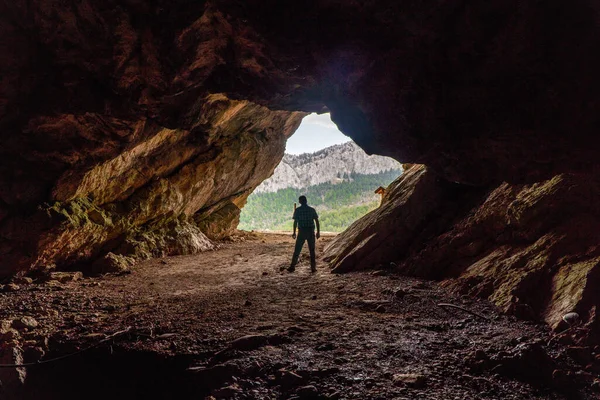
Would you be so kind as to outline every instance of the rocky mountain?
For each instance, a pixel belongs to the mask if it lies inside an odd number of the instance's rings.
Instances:
[[[301,188],[316,185],[321,183],[342,181],[344,174],[356,173],[365,175],[378,173],[389,170],[402,170],[401,164],[392,158],[374,155],[369,157],[355,142],[348,142],[342,144],[331,146],[314,153],[306,153],[298,155],[285,154],[281,162],[277,167],[272,176],[256,188],[255,193],[261,193],[272,192],[289,187],[296,188]]]

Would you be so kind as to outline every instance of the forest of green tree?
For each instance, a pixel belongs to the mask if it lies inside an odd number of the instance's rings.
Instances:
[[[247,203],[243,209],[240,218],[239,230],[292,230],[293,222],[292,217],[294,204],[300,195],[306,195],[310,206],[315,207],[319,215],[322,231],[340,232],[349,226],[353,222],[378,206],[380,197],[373,191],[380,186],[386,187],[401,174],[401,170],[390,170],[376,174],[367,175],[359,174],[345,174],[339,176],[339,182],[333,183],[324,183],[300,189],[292,188],[281,189],[276,192],[253,194],[249,196]]]

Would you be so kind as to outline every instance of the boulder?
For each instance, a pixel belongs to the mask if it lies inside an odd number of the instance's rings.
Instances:
[[[387,264],[410,251],[410,247],[423,233],[438,233],[446,228],[445,223],[456,212],[455,208],[462,206],[465,196],[456,185],[441,180],[435,173],[423,166],[417,166],[408,170],[389,186],[387,195],[381,206],[358,220],[329,243],[324,250],[324,259],[330,262],[334,272],[343,272],[371,268],[381,264]],[[472,189],[474,193],[479,193],[478,189]]]
[[[131,267],[135,264],[135,260],[133,258],[125,256],[112,253],[109,253],[101,259],[95,261],[92,266],[92,272],[97,273],[111,273],[120,274],[129,273]]]
[[[78,272],[52,272],[48,275],[51,280],[55,280],[61,283],[65,283],[77,281],[83,278],[83,274],[81,272],[77,271]]]

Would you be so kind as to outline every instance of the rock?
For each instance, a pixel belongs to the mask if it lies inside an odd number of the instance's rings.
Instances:
[[[294,372],[286,370],[280,370],[277,379],[278,383],[283,387],[287,388],[300,386],[306,382],[306,379],[300,375]]]
[[[384,276],[388,275],[388,271],[382,270],[378,270],[371,273],[372,276]]]
[[[269,343],[269,338],[264,335],[248,335],[236,339],[229,343],[229,348],[236,350],[249,351],[257,349],[266,345]]]
[[[244,306],[250,306],[253,304],[248,300],[246,300],[244,304]]]
[[[412,388],[419,389],[423,388],[426,384],[427,380],[425,376],[420,374],[411,373],[407,374],[393,374],[392,381],[395,386],[407,386]]]
[[[26,382],[27,372],[25,368],[0,368],[0,375],[1,389],[5,394],[18,393],[25,383]],[[24,362],[22,351],[18,346],[0,346],[0,364],[23,364]]]
[[[551,379],[555,364],[554,360],[550,357],[542,346],[540,342],[533,342],[531,343],[523,343],[516,346],[509,352],[505,353],[500,353],[491,358],[490,364],[496,364],[492,371],[502,375],[526,382],[547,382]]]
[[[46,286],[51,289],[57,291],[61,291],[65,290],[65,286],[58,281],[54,280],[50,280],[46,282]]]
[[[341,173],[377,174],[384,171],[393,170],[402,171],[402,165],[392,158],[377,156],[368,156],[356,143],[348,142],[328,147],[326,152],[319,152],[315,154],[308,153],[301,155],[285,154],[272,176],[263,182],[255,189],[254,193],[262,193],[275,192],[280,189],[287,188],[301,188],[316,185],[327,182],[334,182],[338,183],[344,181],[337,175]],[[309,121],[314,116],[308,116]]]
[[[41,360],[44,356],[46,354],[45,350],[41,347],[34,344],[33,345],[25,347],[24,348],[23,353],[23,357],[25,362],[37,362]]]
[[[333,362],[338,365],[343,365],[348,363],[350,361],[347,358],[343,357],[337,357],[335,358],[334,358]]]
[[[206,211],[195,214],[194,219],[200,230],[209,238],[213,240],[222,240],[233,235],[234,234],[239,223],[239,218],[241,210],[240,207],[232,202],[225,202],[224,204],[220,204]]]
[[[446,279],[446,285],[451,289],[464,294],[489,298],[504,312],[512,313],[520,318],[535,321],[543,320],[558,332],[570,326],[562,317],[572,322],[578,318],[569,311],[581,308],[593,326],[599,319],[589,302],[582,300],[594,295],[588,291],[594,286],[594,277],[600,270],[600,249],[586,232],[593,232],[600,221],[587,215],[595,208],[586,202],[592,197],[588,189],[600,196],[600,177],[561,175],[534,184],[520,185],[505,183],[485,192],[458,186],[452,187],[429,176],[430,171],[423,167],[413,167],[389,186],[388,196],[382,206],[355,222],[349,229],[337,236],[325,247],[325,258],[330,261],[336,272],[365,268],[392,258],[398,259],[398,273],[433,279]],[[561,254],[562,259],[576,259],[556,269],[549,254]],[[476,242],[478,249],[457,261],[456,256],[459,249],[470,246]],[[425,228],[429,238],[425,243],[411,239]],[[577,252],[591,247],[597,250],[580,259]],[[547,306],[539,306],[539,292],[549,298]],[[443,221],[436,216],[455,215],[462,214],[458,219]],[[550,211],[557,217],[551,222],[541,216]],[[509,221],[510,231],[509,235],[504,221]],[[456,202],[456,196],[460,193],[462,201]],[[469,212],[458,211],[459,205]],[[528,245],[520,248],[523,239]],[[513,245],[518,247],[517,254],[513,249]],[[391,225],[389,221],[402,221]],[[483,231],[487,239],[480,237]],[[577,204],[577,211],[572,207]]]
[[[53,280],[55,280],[61,283],[65,283],[77,281],[83,278],[83,274],[81,272],[77,271],[78,272],[52,272],[49,274],[49,278]]]
[[[135,264],[135,260],[133,258],[121,255],[114,254],[109,252],[106,256],[101,259],[96,260],[92,265],[92,271],[95,273],[106,273],[125,274],[130,272],[130,268]]]
[[[8,331],[12,326],[12,320],[8,320],[7,319],[3,320],[0,320],[0,334],[2,334]]]
[[[488,367],[489,363],[489,358],[487,354],[481,349],[477,349],[465,357],[464,362],[471,372],[477,373],[481,373]]]
[[[12,282],[18,285],[28,285],[33,283],[33,279],[29,277],[23,276],[18,276],[14,278],[13,278]]]
[[[300,399],[313,399],[318,397],[319,393],[316,387],[312,385],[306,385],[308,386],[303,386],[296,389],[296,393]]]
[[[316,348],[317,351],[330,351],[335,349],[336,347],[333,343],[327,342],[329,343],[325,343],[318,346]]]
[[[238,385],[230,385],[213,391],[212,394],[216,399],[228,399],[232,398],[236,395],[241,393],[242,391]]]
[[[567,323],[569,325],[573,325],[579,321],[579,314],[575,313],[576,312],[572,312],[566,314],[562,317],[563,321]]]
[[[592,351],[589,347],[579,346],[571,346],[566,349],[567,354],[575,361],[582,366],[586,366],[593,361]]]
[[[17,341],[21,337],[19,332],[17,330],[10,328],[12,329],[8,329],[0,334],[0,343],[13,343]]]
[[[386,308],[385,306],[380,304],[380,305],[377,306],[374,311],[377,312],[381,313],[385,313],[386,312]]]
[[[20,286],[14,283],[10,283],[6,285],[4,285],[3,290],[5,292],[16,292],[20,290],[21,289]]]
[[[241,374],[243,372],[239,366],[233,363],[225,363],[207,367],[192,367],[187,370],[196,376],[198,380],[205,382],[210,382],[214,386],[222,384],[227,381],[230,381],[233,376]]]
[[[268,336],[268,341],[269,345],[274,346],[278,346],[282,344],[291,343],[292,339],[287,335],[283,334],[274,334]]]
[[[23,316],[23,317],[16,319],[12,321],[12,327],[17,330],[32,329],[36,328],[39,324],[34,318],[27,316]]]

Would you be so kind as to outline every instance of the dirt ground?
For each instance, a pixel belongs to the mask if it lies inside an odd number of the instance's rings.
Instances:
[[[0,294],[0,319],[4,321],[31,315],[39,325],[21,330],[14,342],[23,349],[26,359],[41,355],[43,360],[93,345],[112,333],[129,329],[126,333],[75,356],[29,369],[23,398],[167,398],[306,399],[585,399],[600,398],[594,391],[594,373],[577,366],[567,347],[556,340],[547,345],[552,334],[543,326],[501,315],[487,302],[451,294],[435,283],[389,274],[383,271],[338,275],[330,273],[325,263],[318,261],[318,273],[309,273],[308,255],[304,253],[295,273],[280,270],[289,264],[294,241],[286,234],[251,234],[236,242],[223,243],[221,250],[195,255],[149,260],[134,267],[131,274],[88,278],[66,283],[50,282],[25,284],[17,291]],[[439,307],[438,303],[449,303],[477,313],[482,317],[455,308]],[[319,253],[331,237],[318,240]]]

